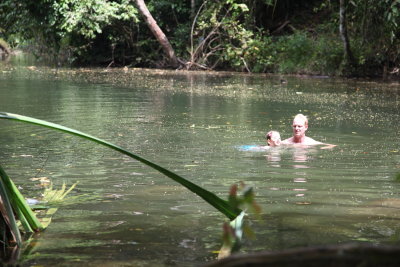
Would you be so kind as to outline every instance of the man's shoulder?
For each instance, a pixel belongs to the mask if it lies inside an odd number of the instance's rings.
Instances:
[[[289,138],[288,138],[282,141],[281,144],[294,144],[293,139],[293,137]]]
[[[308,137],[307,136],[304,142],[304,144],[309,145],[313,145],[324,144],[321,142],[317,141],[312,138]]]

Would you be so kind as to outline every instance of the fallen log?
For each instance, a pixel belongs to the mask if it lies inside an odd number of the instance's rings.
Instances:
[[[343,244],[337,245],[316,247],[298,248],[275,252],[261,252],[253,254],[242,255],[236,254],[205,266],[206,267],[261,267],[276,266],[285,267],[294,266],[298,267],[305,266],[309,267],[318,266],[344,266],[346,267],[361,266],[365,267],[370,266],[400,266],[400,246],[393,246],[366,244]]]

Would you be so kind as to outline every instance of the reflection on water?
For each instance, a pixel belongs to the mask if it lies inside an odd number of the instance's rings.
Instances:
[[[243,247],[248,252],[354,241],[380,243],[399,243],[399,221],[398,204],[400,184],[393,182],[393,176],[400,171],[400,154],[398,144],[400,101],[397,86],[381,83],[287,77],[288,83],[281,85],[280,77],[219,73],[212,75],[208,73],[158,71],[147,70],[61,69],[17,67],[11,62],[0,65],[0,102],[1,110],[40,118],[83,131],[114,143],[172,170],[222,197],[227,197],[230,185],[242,181],[255,188],[257,199],[263,210],[261,222],[252,224],[258,239],[246,241]],[[212,252],[219,249],[223,216],[194,195],[167,178],[135,161],[102,147],[42,128],[0,120],[0,156],[7,173],[23,188],[22,193],[28,197],[36,197],[40,193],[31,178],[48,177],[58,186],[64,182],[71,184],[79,180],[78,188],[70,194],[88,196],[84,201],[60,207],[50,226],[35,242],[35,249],[26,260],[27,265],[106,265],[180,266],[199,265],[216,257]],[[259,151],[241,151],[236,147],[246,144],[265,145],[264,134],[269,129],[276,129],[284,136],[290,136],[292,116],[300,112],[310,116],[309,136],[323,142],[339,145],[333,149],[282,147]]]
[[[275,167],[280,167],[281,155],[281,148],[279,147],[274,147],[276,148],[271,148],[266,155],[266,158],[270,165],[270,166]]]
[[[293,168],[310,168],[307,166],[307,162],[314,159],[312,157],[316,154],[318,147],[308,146],[306,147],[294,146],[286,145],[288,146],[277,147],[271,148],[266,151],[266,158],[270,165],[276,167],[280,167],[279,163],[282,157],[282,154],[291,154],[293,162]]]
[[[274,149],[270,149],[266,156],[268,163],[271,167],[282,167],[279,163],[281,160],[281,154],[289,154],[292,158],[293,163],[292,168],[295,169],[308,169],[307,162],[312,159],[312,154],[316,153],[318,148],[310,146],[303,147],[299,146],[293,146],[289,145],[287,146],[275,147]],[[292,190],[295,197],[305,197],[308,190],[306,185],[304,184],[308,182],[307,178],[308,176],[306,170],[302,171],[298,170],[292,173],[293,177],[292,181],[296,186],[290,190]],[[301,199],[294,203],[300,205],[306,205],[311,203]],[[277,191],[282,190],[286,190],[279,188],[273,187],[269,190]]]

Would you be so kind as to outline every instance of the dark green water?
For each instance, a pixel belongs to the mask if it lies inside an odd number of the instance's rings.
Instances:
[[[226,198],[230,185],[242,181],[254,187],[262,212],[261,220],[253,220],[253,229],[256,233],[256,240],[246,240],[242,251],[277,250],[305,246],[351,242],[371,242],[377,244],[400,244],[400,183],[394,181],[395,175],[400,172],[400,110],[399,85],[364,81],[346,81],[322,78],[285,77],[287,83],[280,83],[281,77],[234,74],[189,73],[170,71],[82,69],[51,69],[43,67],[28,67],[12,62],[0,62],[0,110],[39,118],[80,130],[119,145],[161,165]],[[199,266],[215,258],[221,244],[221,230],[224,217],[193,194],[157,172],[113,151],[65,134],[30,125],[9,121],[0,121],[0,150],[1,164],[27,197],[39,197],[42,190],[31,178],[48,177],[58,189],[64,181],[69,185],[79,181],[78,187],[69,195],[81,197],[60,207],[48,229],[32,242],[33,250],[21,257],[22,265],[61,266]],[[308,136],[320,141],[339,145],[331,150],[292,148],[281,148],[264,152],[247,152],[236,149],[239,145],[264,144],[264,134],[271,129],[280,130],[283,139],[291,136],[291,119],[298,113],[308,114],[310,121]]]

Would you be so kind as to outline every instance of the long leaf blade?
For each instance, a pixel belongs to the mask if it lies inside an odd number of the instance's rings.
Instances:
[[[8,192],[12,199],[12,202],[15,203],[14,208],[16,209],[18,208],[24,215],[26,219],[29,223],[32,229],[36,231],[43,229],[42,225],[41,224],[34,213],[28,205],[25,200],[21,193],[20,193],[18,189],[2,168],[0,166],[0,173],[2,180],[6,187]]]
[[[15,241],[19,247],[21,246],[22,242],[21,236],[15,219],[14,214],[10,200],[13,196],[12,197],[9,193],[10,189],[7,189],[5,183],[3,182],[6,178],[5,179],[6,174],[0,165],[0,194],[2,205],[3,206],[1,209],[3,217],[6,222],[10,228],[11,233],[14,237]]]
[[[199,196],[226,216],[231,220],[235,219],[240,214],[241,210],[230,206],[228,202],[220,198],[213,193],[207,190],[168,170],[127,150],[123,148],[101,139],[73,129],[57,124],[34,118],[17,114],[4,112],[0,112],[0,119],[6,119],[19,121],[37,125],[57,130],[77,136],[81,137],[105,146],[117,151],[143,163],[148,166],[156,170],[179,183],[194,193]]]

